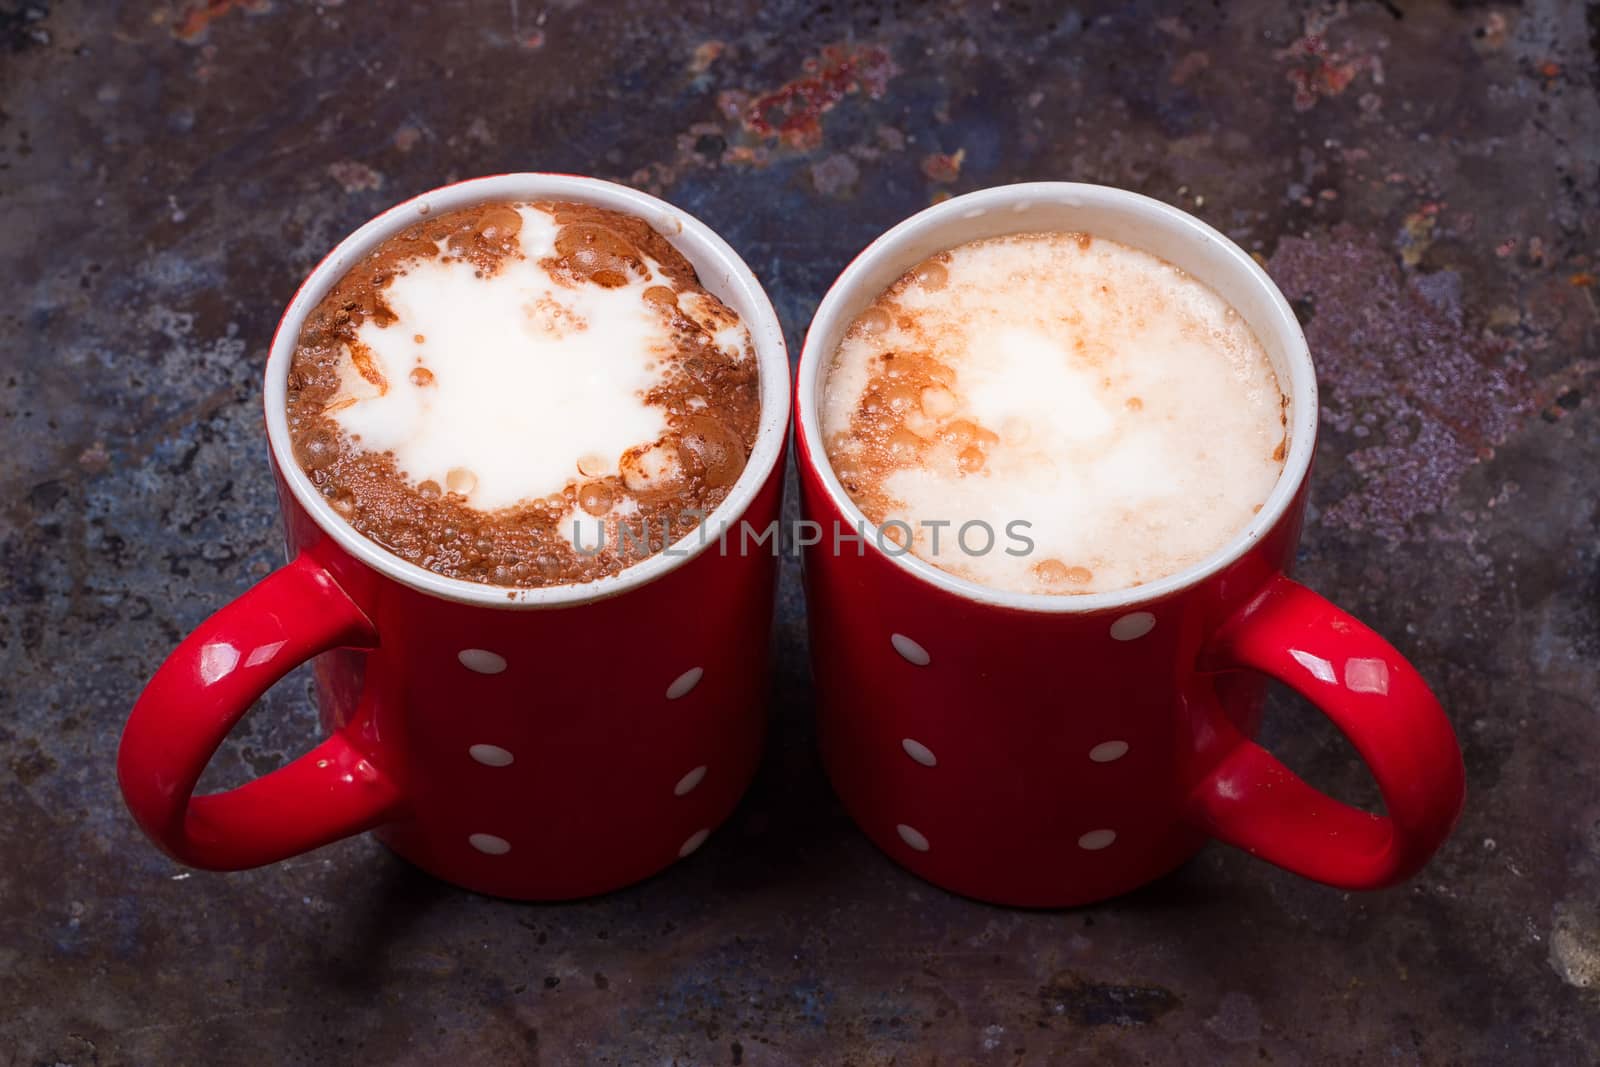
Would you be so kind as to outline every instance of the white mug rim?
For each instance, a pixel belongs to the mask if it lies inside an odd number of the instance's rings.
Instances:
[[[1190,589],[1236,562],[1281,521],[1307,478],[1314,452],[1318,414],[1317,380],[1302,329],[1286,298],[1260,265],[1233,241],[1197,217],[1156,199],[1119,188],[1088,183],[1045,181],[995,186],[954,197],[912,215],[876,238],[845,268],[822,299],[807,330],[796,375],[797,432],[824,491],[855,531],[864,527],[866,548],[917,578],[960,598],[992,606],[1041,614],[1093,614],[1137,608]],[[1138,213],[1190,241],[1209,244],[1264,300],[1268,321],[1249,323],[1257,332],[1270,328],[1279,340],[1289,375],[1289,450],[1277,483],[1251,522],[1217,550],[1189,567],[1150,582],[1108,592],[1077,594],[1024,593],[982,585],[942,569],[907,551],[892,553],[882,548],[882,535],[847,494],[834,473],[823,445],[817,405],[821,368],[832,354],[821,350],[850,301],[881,259],[893,257],[914,235],[980,214],[1052,199],[1080,209],[1112,204]]]
[[[270,449],[279,474],[301,508],[346,553],[386,577],[425,594],[468,605],[501,609],[537,609],[578,605],[622,594],[665,576],[718,543],[718,533],[741,519],[770,477],[784,452],[790,412],[790,374],[782,327],[765,290],[739,254],[709,226],[686,211],[656,197],[604,179],[544,172],[524,172],[485,176],[448,184],[408,199],[379,214],[342,239],[307,276],[284,311],[274,335],[265,369],[264,404]],[[288,369],[306,316],[355,262],[393,234],[426,216],[495,200],[510,201],[551,200],[593,204],[641,217],[694,261],[704,286],[725,298],[731,292],[740,296],[760,374],[761,410],[757,436],[746,467],[723,502],[706,517],[699,529],[662,551],[615,574],[580,583],[531,588],[492,585],[443,576],[398,557],[360,533],[332,508],[294,458],[287,422],[286,401]],[[707,260],[721,277],[707,277]]]

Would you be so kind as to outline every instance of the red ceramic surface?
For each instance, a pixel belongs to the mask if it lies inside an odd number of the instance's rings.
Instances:
[[[615,577],[580,586],[518,592],[441,578],[389,555],[342,523],[293,462],[283,412],[284,376],[303,317],[352,262],[425,211],[439,212],[490,199],[582,200],[644,215],[686,253],[706,284],[745,318],[761,361],[764,415],[751,463],[707,528],[745,521],[760,529],[779,515],[788,404],[788,367],[780,328],[765,294],[738,256],[704,225],[654,198],[601,181],[552,175],[509,175],[452,185],[401,205],[351,235],[309,278],[281,322],[267,367],[266,416],[292,561],[198,627],[160,668],[131,713],[119,754],[119,779],[133,816],[157,844],[183,863],[222,871],[269,863],[370,828],[398,853],[439,877],[488,894],[529,899],[561,899],[598,893],[641,879],[695,850],[732,809],[758,765],[775,569],[772,552],[725,552],[694,538]],[[326,741],[276,772],[220,795],[192,797],[196,782],[215,749],[258,696],[294,666],[312,657]]]
[[[847,269],[819,307],[801,358],[796,391],[799,480],[804,514],[825,532],[803,561],[825,767],[845,805],[870,838],[896,860],[932,882],[973,897],[1032,907],[1082,904],[1130,890],[1181,864],[1212,836],[1310,878],[1347,888],[1379,888],[1415,874],[1449,834],[1464,801],[1463,767],[1450,723],[1416,672],[1389,644],[1340,609],[1287,578],[1302,521],[1317,418],[1316,383],[1303,337],[1286,302],[1259,267],[1220,234],[1180,211],[1128,192],[1069,183],[1034,183],[970,193],[925,211],[881,237]],[[816,423],[820,370],[845,327],[888,282],[930,254],[967,240],[1030,230],[1084,230],[1155,252],[1214,287],[1242,313],[1265,345],[1290,396],[1291,448],[1280,483],[1251,526],[1216,555],[1187,571],[1125,592],[1074,597],[1009,594],[971,584],[907,555],[890,556],[873,537],[834,548],[832,530],[855,531],[865,521],[829,470]],[[1255,743],[1266,676],[1291,685],[1334,720],[1372,769],[1388,812],[1382,816],[1356,810],[1309,787]]]

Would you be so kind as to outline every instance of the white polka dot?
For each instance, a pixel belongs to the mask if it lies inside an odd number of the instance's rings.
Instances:
[[[933,752],[926,746],[911,738],[904,738],[901,743],[903,749],[909,757],[918,763],[928,767],[936,766],[937,760]]]
[[[962,218],[967,219],[974,219],[982,217],[987,213],[985,209],[977,208],[979,209],[971,209],[963,213]]]
[[[1013,212],[1018,213],[1022,213],[1031,209],[1032,205],[1030,201],[1021,201],[1014,204],[1012,207]]]
[[[913,640],[899,633],[893,633],[891,637],[891,643],[896,651],[909,662],[918,666],[927,666],[931,660],[929,653],[919,644]]]
[[[707,766],[701,765],[688,772],[678,781],[673,791],[675,796],[684,796],[696,788],[706,776]]]
[[[1121,759],[1128,751],[1130,746],[1127,742],[1119,740],[1102,742],[1093,747],[1088,754],[1091,761],[1098,763],[1108,763]]]
[[[1117,835],[1112,829],[1100,829],[1086,833],[1079,837],[1078,844],[1082,849],[1093,851],[1104,849],[1113,843]]]
[[[901,839],[911,848],[920,852],[927,852],[930,846],[927,838],[915,828],[905,824],[897,824],[896,829]]]
[[[507,669],[507,661],[502,656],[487,650],[475,648],[461,650],[458,654],[458,661],[468,669],[481,674],[498,674]]]
[[[668,700],[675,700],[681,698],[695,688],[703,677],[704,671],[703,667],[694,667],[681,675],[673,681],[667,689],[665,695]]]
[[[1117,641],[1131,641],[1146,635],[1154,628],[1156,621],[1153,614],[1146,612],[1135,612],[1123,616],[1115,621],[1110,628],[1110,635]]]
[[[476,761],[489,767],[505,767],[514,762],[514,756],[510,751],[498,746],[487,744],[474,744],[468,748],[468,754]]]
[[[678,852],[678,857],[683,858],[689,856],[704,844],[710,833],[710,829],[700,829],[693,834],[683,843]]]
[[[471,846],[481,852],[491,855],[501,855],[509,852],[511,847],[508,841],[498,836],[481,833],[475,833],[469,836],[468,841]]]

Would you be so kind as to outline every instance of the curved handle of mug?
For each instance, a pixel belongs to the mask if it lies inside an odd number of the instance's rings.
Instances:
[[[1377,781],[1388,815],[1378,816],[1336,801],[1307,784],[1261,747],[1223,721],[1213,742],[1225,754],[1189,792],[1186,817],[1212,836],[1304,877],[1345,889],[1374,889],[1398,883],[1418,871],[1448,837],[1464,802],[1464,770],[1458,742],[1442,709],[1415,669],[1383,638],[1314,592],[1280,575],[1219,632],[1202,658],[1203,670],[1243,668],[1262,672],[1292,687],[1330,717],[1355,747]]]
[[[401,804],[401,791],[340,732],[285,766],[234,790],[197,797],[192,795],[200,775],[221,742],[261,695],[294,667],[325,651],[344,646],[371,647],[377,639],[370,622],[322,567],[302,554],[209,618],[174,650],[144,689],[124,729],[118,756],[118,777],[126,803],[141,828],[167,853],[187,865],[214,870],[234,870],[267,864],[366,830],[395,816]]]

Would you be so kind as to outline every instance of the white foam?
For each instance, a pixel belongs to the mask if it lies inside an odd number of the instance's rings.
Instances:
[[[1282,461],[1273,454],[1284,437],[1281,394],[1266,353],[1241,319],[1217,294],[1154,256],[1099,238],[1083,250],[1072,235],[1042,235],[977,242],[952,250],[945,285],[931,292],[913,284],[896,296],[894,320],[879,334],[853,330],[836,352],[823,390],[822,427],[836,460],[861,451],[859,439],[840,439],[888,352],[930,355],[954,370],[955,411],[932,420],[914,415],[904,425],[924,437],[963,418],[996,434],[981,471],[963,474],[953,446],[932,444],[921,460],[887,471],[880,488],[891,501],[891,516],[913,523],[916,554],[985,585],[1024,592],[1088,592],[1120,589],[1174,573],[1206,557],[1246,526],[1279,477]],[[998,535],[995,550],[970,556],[955,546],[954,528],[971,519],[987,523]],[[1047,558],[1093,573],[1086,582],[1044,581],[1033,568]],[[1027,555],[1008,555],[1007,524],[1024,520],[1035,546]],[[950,520],[935,554],[926,520]]]
[[[731,358],[741,361],[750,355],[749,334],[732,311],[701,293],[690,291],[679,295],[678,306],[681,312],[705,330],[715,345]]]
[[[640,525],[639,515],[641,510],[636,500],[630,497],[618,497],[604,514],[592,515],[580,507],[570,507],[558,522],[557,527],[580,553],[594,555],[605,549],[616,551],[623,547],[622,526],[626,525],[635,541],[643,540],[649,531]]]
[[[599,457],[601,470],[585,462],[585,475],[616,474],[624,450],[654,441],[667,429],[666,411],[643,401],[646,393],[665,378],[670,339],[662,322],[641,297],[658,278],[658,264],[645,259],[652,275],[612,289],[593,284],[561,285],[537,261],[552,254],[558,229],[550,214],[524,205],[519,239],[524,258],[508,257],[491,279],[477,278],[472,263],[455,257],[416,261],[384,290],[384,298],[399,320],[381,328],[369,319],[358,331],[358,341],[369,348],[385,383],[381,391],[356,372],[347,351],[340,378],[346,387],[330,405],[333,418],[367,450],[393,452],[397,466],[414,485],[430,480],[444,487],[451,470],[469,470],[477,479],[466,500],[474,509],[493,510],[555,493],[576,477],[580,457]],[[410,373],[420,365],[433,375],[430,384],[415,384]]]

